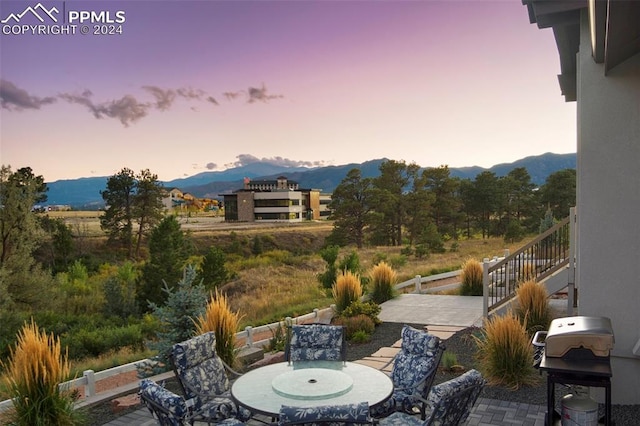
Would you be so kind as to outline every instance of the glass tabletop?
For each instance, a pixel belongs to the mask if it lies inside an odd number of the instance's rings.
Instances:
[[[315,361],[287,362],[268,365],[245,373],[234,382],[231,389],[231,394],[235,401],[255,413],[276,416],[283,405],[306,407],[366,402],[373,406],[382,402],[389,398],[393,390],[392,381],[386,374],[372,367],[352,362]]]

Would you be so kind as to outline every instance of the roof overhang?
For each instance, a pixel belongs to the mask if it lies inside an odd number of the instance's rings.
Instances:
[[[577,96],[576,83],[577,57],[580,41],[580,15],[583,10],[588,10],[591,35],[592,55],[596,63],[603,63],[605,74],[622,62],[640,52],[640,1],[634,0],[522,0],[528,11],[530,23],[536,23],[539,28],[552,28],[558,49],[560,60],[561,73],[558,77],[562,93],[567,101],[575,101]]]

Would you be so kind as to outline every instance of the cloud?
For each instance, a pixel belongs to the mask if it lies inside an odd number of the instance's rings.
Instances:
[[[233,101],[234,100],[240,96],[242,92],[223,92],[223,96],[229,101]]]
[[[126,127],[144,117],[148,114],[151,104],[139,102],[136,98],[131,95],[125,95],[121,98],[112,101],[95,104],[90,98],[92,95],[91,91],[85,90],[81,95],[64,93],[59,95],[60,98],[70,103],[74,103],[82,105],[88,108],[93,114],[95,118],[100,119],[106,117],[117,119]]]
[[[278,156],[267,158],[268,157],[259,158],[250,154],[241,154],[236,157],[238,160],[234,162],[224,165],[228,168],[239,167],[259,162],[271,164],[286,167],[320,167],[326,164],[324,161],[306,161],[294,160]]]
[[[284,98],[282,95],[269,95],[266,88],[264,83],[261,88],[257,88],[251,87],[248,90],[248,103],[253,103],[259,101],[263,102],[267,102],[272,99]]]
[[[142,88],[148,91],[156,98],[156,102],[155,106],[160,110],[164,111],[170,108],[174,101],[176,97],[176,91],[169,89],[165,90],[156,86],[143,86]]]
[[[39,109],[43,105],[51,104],[61,99],[69,103],[85,106],[98,120],[106,117],[117,119],[126,127],[148,115],[151,109],[166,111],[173,107],[177,97],[192,100],[210,103],[218,106],[220,105],[216,98],[207,94],[205,90],[189,87],[182,87],[177,89],[163,88],[152,85],[141,86],[142,89],[153,97],[153,101],[139,101],[135,96],[128,94],[112,101],[96,102],[92,99],[93,93],[88,89],[80,93],[61,93],[56,96],[42,98],[30,95],[27,91],[18,87],[9,81],[0,78],[0,107],[10,110]],[[247,91],[226,91],[221,94],[228,101],[234,101],[244,95],[247,103],[261,102],[266,103],[273,99],[283,98],[283,95],[271,95],[263,83],[260,88],[249,87]],[[197,111],[197,107],[192,105],[190,110]]]
[[[207,93],[203,90],[199,89],[195,89],[188,87],[190,88],[181,88],[177,89],[177,93],[178,95],[188,99],[195,99],[200,100]]]
[[[18,87],[11,82],[0,78],[0,106],[5,109],[11,110],[38,109],[43,105],[47,105],[56,102],[56,97],[49,97],[41,98],[31,95],[25,90]]]

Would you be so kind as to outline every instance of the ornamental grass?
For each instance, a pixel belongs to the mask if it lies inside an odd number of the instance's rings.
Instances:
[[[212,293],[204,314],[198,317],[195,322],[196,330],[197,334],[203,334],[207,332],[214,332],[216,339],[216,351],[222,360],[230,366],[235,366],[236,358],[235,344],[236,342],[236,335],[241,317],[238,313],[231,310],[225,295],[221,293],[216,289],[215,293]]]
[[[469,259],[462,265],[460,294],[467,296],[481,296],[483,293],[483,267],[481,263],[474,259]]]
[[[14,402],[14,411],[9,414],[9,419],[4,419],[7,424],[23,426],[60,426],[77,425],[82,423],[81,415],[73,409],[73,392],[64,390],[60,390],[58,385],[68,379],[70,371],[67,353],[62,354],[61,345],[59,339],[40,331],[33,319],[30,324],[25,324],[18,333],[16,347],[10,351],[10,355],[7,363],[1,363],[5,371],[4,382]]]
[[[503,316],[495,316],[485,321],[484,327],[480,336],[474,336],[478,349],[477,356],[481,370],[490,385],[504,386],[514,391],[523,386],[536,385],[538,378],[533,365],[533,349],[527,331],[514,313],[510,311]]]
[[[371,289],[371,298],[374,302],[379,304],[391,299],[394,297],[394,286],[397,282],[397,274],[390,265],[383,261],[381,261],[372,268],[370,275],[372,288]]]
[[[332,288],[332,292],[338,314],[339,314],[349,306],[353,302],[360,299],[363,295],[363,291],[359,275],[346,270],[339,273]]]
[[[545,287],[534,280],[528,280],[519,285],[516,291],[517,300],[515,312],[520,321],[524,326],[531,337],[537,331],[543,331],[549,328],[552,318],[552,312],[548,300],[548,295]]]

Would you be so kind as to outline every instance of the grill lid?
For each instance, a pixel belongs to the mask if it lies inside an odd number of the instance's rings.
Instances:
[[[569,317],[559,318],[552,321],[545,340],[545,356],[550,357],[564,357],[570,350],[582,348],[590,350],[595,356],[602,357],[608,357],[614,343],[614,337],[610,319],[606,317],[573,316]]]

